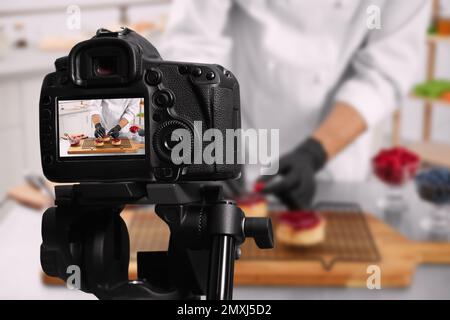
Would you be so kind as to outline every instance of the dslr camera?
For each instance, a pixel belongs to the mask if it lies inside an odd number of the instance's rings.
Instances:
[[[225,135],[227,129],[240,129],[240,103],[238,82],[232,73],[219,65],[164,61],[154,46],[144,38],[126,27],[117,33],[100,28],[93,38],[75,45],[69,55],[55,60],[55,71],[47,75],[43,82],[40,98],[40,145],[43,171],[47,179],[58,182],[170,181],[193,181],[224,180],[238,178],[241,169],[237,159],[237,137],[233,141],[234,163],[210,163],[184,162],[180,164],[173,161],[172,150],[184,137],[176,135],[177,129],[183,129],[189,133],[191,150],[183,150],[192,158],[195,152],[202,152],[211,142],[205,143],[198,131],[204,132],[208,129],[217,129]],[[218,148],[220,153],[227,148]]]
[[[273,236],[270,218],[246,217],[237,204],[224,198],[222,185],[199,182],[234,179],[240,175],[239,155],[240,103],[238,82],[231,72],[218,65],[164,61],[151,43],[127,28],[117,32],[100,29],[92,39],[77,44],[67,56],[55,60],[56,71],[45,76],[40,97],[40,142],[43,172],[48,179],[57,182],[82,182],[55,186],[55,206],[46,209],[42,221],[41,265],[47,275],[69,281],[68,267],[79,266],[81,277],[77,287],[102,299],[199,299],[202,295],[209,299],[232,299],[234,262],[240,255],[239,246],[250,236],[259,248],[273,248]],[[129,279],[130,243],[127,226],[120,214],[128,204],[135,205],[155,204],[154,211],[170,228],[170,237],[167,251],[145,251],[136,253],[137,279]],[[205,154],[214,156],[217,161],[206,159]]]

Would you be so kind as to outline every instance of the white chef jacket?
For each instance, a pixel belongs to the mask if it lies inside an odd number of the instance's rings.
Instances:
[[[128,120],[128,124],[120,130],[120,134],[125,135],[129,132],[129,128],[139,111],[140,98],[128,98],[124,99],[98,99],[89,101],[89,105],[90,115],[99,115],[101,118],[101,125],[105,128],[107,133],[111,129],[117,125],[122,118]]]
[[[395,108],[416,79],[426,41],[425,36],[430,14],[431,0],[281,0],[273,1],[251,0],[174,0],[165,37],[160,49],[164,59],[211,63],[218,63],[231,69],[237,77],[241,87],[242,124],[244,129],[253,128],[280,129],[280,153],[287,153],[313,133],[337,100],[351,105],[360,113],[370,129],[328,163],[322,174],[335,180],[358,181],[366,177],[370,167],[369,159],[375,150],[371,150],[371,140],[374,127],[387,117]],[[381,9],[381,29],[368,29],[367,22],[372,12],[367,10],[374,4]]]

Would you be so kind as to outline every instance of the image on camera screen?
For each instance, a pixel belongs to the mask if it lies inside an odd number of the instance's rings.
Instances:
[[[145,137],[144,98],[114,98],[112,99],[91,99],[69,100],[58,100],[58,122],[59,144],[59,157],[113,156],[145,155]]]

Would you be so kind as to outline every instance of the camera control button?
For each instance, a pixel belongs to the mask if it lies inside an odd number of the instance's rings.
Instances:
[[[192,75],[196,77],[200,77],[202,75],[202,71],[201,68],[197,67],[196,67],[192,69]]]
[[[68,70],[69,61],[67,56],[63,57],[62,57],[55,60],[54,64],[57,71],[63,71]]]
[[[54,145],[54,139],[52,134],[46,134],[42,133],[40,137],[41,142],[41,146],[48,149]]]
[[[43,120],[50,120],[52,116],[52,113],[50,109],[43,109],[41,112],[41,116]]]
[[[161,173],[164,177],[169,178],[173,175],[173,171],[172,168],[161,168]]]
[[[160,71],[152,68],[147,73],[145,78],[148,84],[152,86],[156,86],[161,83],[162,77],[162,75]]]
[[[53,87],[55,84],[55,77],[53,76],[49,76],[44,80],[46,81],[46,85],[49,87]]]
[[[154,173],[156,178],[162,180],[169,180],[175,178],[177,175],[177,171],[171,168],[167,167],[162,167],[158,168],[155,168],[155,169]]]
[[[42,159],[44,164],[49,165],[53,163],[53,156],[49,154],[45,154]]]
[[[51,149],[52,149],[53,145],[53,140],[51,138],[47,138],[45,137],[41,139],[41,144],[42,148],[46,150]]]
[[[168,90],[161,90],[156,92],[155,92],[153,96],[153,100],[155,105],[162,108],[168,108],[172,106],[173,104],[174,99],[173,98],[173,94]]]
[[[229,70],[225,69],[223,69],[223,73],[227,78],[231,78],[231,72]]]
[[[42,124],[42,129],[43,133],[52,133],[53,131],[53,127],[49,122],[45,121]]]
[[[63,85],[67,84],[69,81],[69,76],[65,74],[63,75],[59,78],[59,83]]]
[[[206,79],[209,80],[213,80],[215,77],[215,73],[211,71],[206,74]]]
[[[179,73],[182,74],[187,74],[189,72],[189,68],[185,65],[180,65],[178,68]]]
[[[50,105],[52,100],[53,99],[49,96],[44,96],[41,98],[42,104],[46,105]]]

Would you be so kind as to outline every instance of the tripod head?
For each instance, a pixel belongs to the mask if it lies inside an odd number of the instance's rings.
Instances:
[[[134,183],[96,183],[60,186],[55,187],[56,207],[48,208],[43,216],[42,225],[41,265],[46,274],[60,278],[66,281],[69,276],[67,272],[69,266],[79,266],[81,273],[81,290],[95,295],[101,299],[197,299],[204,294],[209,299],[232,299],[234,262],[240,255],[239,247],[248,236],[254,238],[259,248],[268,249],[273,247],[272,225],[269,218],[247,218],[234,202],[223,199],[222,186],[204,185],[200,183],[158,184]],[[139,252],[137,257],[138,261],[138,280],[128,280],[129,248],[129,239],[127,226],[119,215],[126,204],[156,204],[155,213],[169,226],[170,232],[169,248],[167,252]]]

